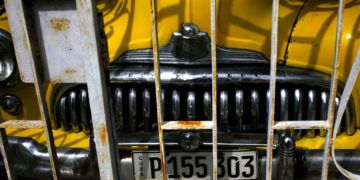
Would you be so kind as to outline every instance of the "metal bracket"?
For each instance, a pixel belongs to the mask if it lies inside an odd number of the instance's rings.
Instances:
[[[100,45],[99,39],[100,33],[98,22],[98,17],[95,0],[76,0],[58,1],[36,0],[29,1],[21,0],[9,0],[5,2],[11,29],[18,64],[21,78],[25,82],[34,83],[40,107],[41,116],[44,126],[48,150],[50,154],[50,159],[54,179],[59,179],[59,173],[56,150],[53,139],[49,113],[45,96],[44,83],[86,83],[88,88],[90,106],[94,131],[94,139],[96,147],[100,174],[101,179],[118,179],[118,171],[116,161],[115,144],[113,133],[110,128],[109,105],[103,67],[101,62]]]

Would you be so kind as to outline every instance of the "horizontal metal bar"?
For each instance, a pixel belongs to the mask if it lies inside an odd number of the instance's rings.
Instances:
[[[213,126],[213,125],[212,121],[167,121],[169,122],[165,122],[162,126],[162,129],[167,130],[207,130],[205,129],[211,130]]]
[[[279,121],[275,122],[274,129],[280,130],[291,129],[326,129],[329,127],[327,121],[321,120],[313,120],[309,121],[301,120],[297,121],[296,120],[292,121]]]
[[[0,124],[0,128],[11,128],[28,129],[32,129],[32,128],[36,129],[40,129],[44,127],[44,125],[43,121],[39,120],[7,120]]]

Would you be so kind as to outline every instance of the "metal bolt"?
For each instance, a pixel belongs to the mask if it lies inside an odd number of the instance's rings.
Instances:
[[[182,24],[181,32],[183,36],[190,38],[196,36],[199,32],[199,30],[197,26],[193,24],[185,23],[186,24]]]
[[[0,105],[3,110],[11,115],[15,116],[19,114],[22,110],[23,104],[21,100],[21,99],[14,95],[8,94],[7,94],[0,97]]]
[[[201,145],[202,144],[200,134],[195,132],[181,132],[180,135],[180,143],[179,143],[182,148],[186,151],[194,151],[198,149]]]

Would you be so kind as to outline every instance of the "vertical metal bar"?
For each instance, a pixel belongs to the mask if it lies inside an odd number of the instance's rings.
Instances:
[[[6,131],[5,129],[0,129],[0,149],[5,168],[7,175],[8,180],[11,180],[16,179],[15,176],[13,169],[13,165],[12,160],[13,154],[11,154],[7,136]],[[4,122],[1,112],[0,113],[0,122]]]
[[[270,80],[270,85],[269,89],[270,95],[270,102],[268,106],[269,112],[268,120],[267,139],[267,147],[266,168],[266,179],[269,180],[272,178],[272,163],[273,149],[274,128],[273,130],[274,122],[275,100],[275,94],[276,78],[277,56],[278,31],[278,12],[279,0],[273,0],[272,11],[272,19],[271,40],[271,59]]]
[[[211,0],[210,8],[211,14],[211,57],[212,77],[212,120],[213,128],[212,126],[213,145],[213,149],[212,153],[213,157],[213,180],[217,180],[218,169],[217,164],[217,112],[217,70],[216,49],[216,0]]]
[[[158,53],[158,42],[157,27],[156,6],[156,2],[155,0],[151,0],[150,2],[152,27],[152,38],[153,58],[155,77],[156,102],[157,110],[157,114],[158,132],[159,136],[160,152],[160,157],[162,174],[162,178],[163,180],[167,179],[166,167],[165,160],[165,151],[163,133],[162,124],[163,126],[163,113],[161,97],[161,88],[160,71]]]
[[[50,117],[46,101],[45,93],[42,85],[39,68],[39,61],[34,49],[32,45],[31,35],[29,35],[29,32],[26,26],[26,18],[24,13],[25,9],[25,3],[21,0],[14,0],[9,3],[9,1],[5,1],[5,4],[10,13],[16,10],[20,18],[21,23],[23,26],[17,30],[24,34],[21,44],[25,44],[23,49],[31,56],[26,58],[29,58],[31,62],[29,63],[33,76],[37,99],[39,106],[41,118],[44,123],[44,128],[47,147],[48,153],[49,151],[50,162],[53,178],[56,180],[59,178],[58,160],[54,143],[51,127]],[[14,19],[13,14],[11,14],[10,19]],[[11,30],[14,32],[14,29]]]
[[[82,27],[80,28],[81,34],[87,34],[87,38],[84,38],[84,43],[87,44],[89,51],[84,55],[83,59],[86,59],[85,65],[90,108],[91,112],[94,136],[94,140],[96,147],[96,151],[100,176],[100,178],[109,180],[114,179],[118,179],[118,174],[117,161],[118,157],[116,151],[114,138],[115,132],[109,127],[112,127],[112,123],[110,117],[110,111],[104,70],[101,61],[101,57],[99,47],[99,42],[98,23],[95,0],[76,0],[76,6],[79,12],[80,20]]]
[[[9,148],[8,141],[5,129],[0,129],[0,147],[1,153],[4,163],[8,179],[11,180],[15,179],[14,172],[13,173],[12,155]],[[2,116],[1,119],[2,120]],[[4,121],[0,121],[2,122]]]
[[[34,82],[38,102],[40,111],[41,118],[44,122],[44,129],[46,140],[47,147],[49,154],[51,167],[54,180],[60,179],[59,178],[59,172],[58,159],[55,146],[54,141],[53,135],[51,127],[50,117],[46,100],[45,94],[39,73],[39,66],[37,63],[36,57],[32,58],[34,60],[31,64],[33,72],[35,75],[34,79],[35,83]]]
[[[339,128],[341,121],[342,118],[346,109],[347,104],[349,100],[355,84],[358,78],[359,73],[360,69],[360,48],[359,48],[355,59],[348,77],[345,87],[341,96],[341,100],[339,105],[338,108],[335,121],[334,130],[336,132]],[[332,143],[331,150],[331,154],[333,162],[339,171],[345,176],[349,179],[360,179],[360,175],[359,174],[355,174],[347,170],[339,164],[336,158],[335,149],[334,145]],[[332,141],[335,142],[337,136],[335,132],[332,136]]]
[[[337,92],[337,85],[338,73],[340,54],[340,48],[342,31],[343,19],[344,4],[344,0],[339,0],[338,13],[337,24],[336,33],[336,37],[334,55],[333,63],[332,72],[330,95],[327,119],[328,123],[328,129],[326,135],[326,143],[325,141],[322,169],[321,179],[325,180],[326,179],[328,178],[328,168],[330,153],[330,148],[332,145],[333,141],[332,137],[333,129],[333,125],[335,109],[335,100]]]

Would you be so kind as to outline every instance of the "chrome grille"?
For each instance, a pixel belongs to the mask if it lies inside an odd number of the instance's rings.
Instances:
[[[225,132],[265,133],[267,125],[266,121],[267,117],[268,92],[266,83],[250,84],[219,86],[218,97],[218,112],[219,116],[218,125],[220,131]],[[157,132],[155,94],[153,85],[144,85],[112,84],[111,92],[112,98],[112,107],[117,131],[123,133],[150,132]],[[275,116],[282,121],[304,119],[304,120],[313,119],[325,120],[326,114],[328,91],[320,87],[301,85],[283,84],[279,84],[276,95],[277,100]],[[164,117],[165,121],[176,120],[209,120],[211,116],[211,103],[210,86],[180,86],[168,85],[163,87],[162,99],[164,108]],[[84,86],[71,86],[64,89],[55,104],[57,111],[53,113],[56,115],[53,127],[78,132],[81,130],[88,133],[91,125],[86,87]],[[352,108],[348,107],[344,118],[342,131],[349,135],[353,134],[356,128],[355,121],[352,117]],[[297,140],[302,137],[314,138],[317,135],[324,136],[324,132],[319,130],[309,130],[303,131],[297,130],[292,132]],[[338,105],[339,99],[336,100]]]

